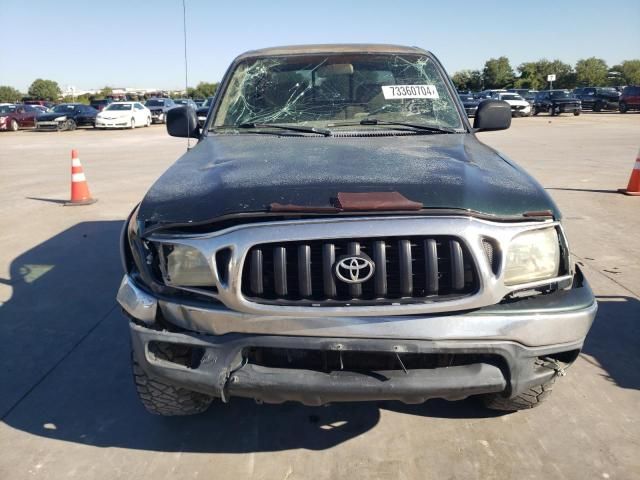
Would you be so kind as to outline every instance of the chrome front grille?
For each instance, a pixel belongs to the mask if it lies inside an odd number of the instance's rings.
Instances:
[[[565,267],[556,278],[512,286],[504,285],[505,255],[513,238],[527,231],[555,227],[564,239],[559,221],[529,219],[519,222],[498,222],[463,216],[398,216],[303,219],[244,224],[213,232],[154,233],[147,238],[154,244],[183,245],[196,249],[210,262],[214,285],[207,289],[176,287],[184,291],[215,299],[216,315],[259,316],[266,321],[286,317],[305,326],[310,318],[349,318],[373,316],[388,318],[395,316],[447,313],[467,310],[497,304],[513,292],[572,280],[572,273]],[[387,288],[386,296],[378,295],[375,282],[382,278],[375,276],[361,285],[363,293],[352,296],[348,285],[332,280],[336,285],[335,297],[324,287],[325,277],[322,262],[329,255],[323,255],[323,244],[333,244],[336,259],[354,242],[376,262],[375,242],[384,242]],[[434,278],[433,270],[426,268],[428,255],[423,246],[425,240],[433,240],[436,245],[438,290],[434,293],[427,288],[427,278]],[[459,244],[462,255],[464,286],[460,291],[453,286],[453,278],[460,279],[459,269],[450,274],[451,258],[461,258],[455,251],[451,256],[451,239]],[[279,294],[275,290],[274,251],[276,247],[285,249],[279,252]],[[409,251],[400,252],[399,246],[403,240],[409,242]],[[189,306],[189,315],[195,315],[200,307]],[[410,264],[410,280],[406,270],[399,270]],[[282,287],[282,278],[286,278],[286,295]]]
[[[470,253],[464,243],[456,237],[443,235],[439,236],[419,236],[315,240],[266,243],[253,246],[247,254],[242,273],[242,293],[248,300],[258,303],[277,305],[304,305],[323,306],[388,304],[448,300],[465,297],[477,293],[479,286],[479,275]],[[335,265],[342,257],[363,254],[375,263],[373,277],[361,283],[346,283],[336,275]]]

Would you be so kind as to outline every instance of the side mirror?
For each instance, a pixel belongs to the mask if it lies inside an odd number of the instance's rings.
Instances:
[[[195,138],[199,138],[200,136],[196,112],[191,108],[184,106],[171,108],[166,114],[166,127],[169,135],[176,137]]]
[[[507,102],[498,100],[485,100],[480,103],[476,112],[473,126],[476,131],[487,131],[508,129],[511,124],[511,107]]]

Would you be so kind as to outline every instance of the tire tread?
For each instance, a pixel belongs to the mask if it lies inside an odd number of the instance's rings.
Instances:
[[[484,403],[487,408],[495,410],[510,411],[524,410],[534,408],[538,406],[551,394],[555,380],[555,376],[549,382],[531,387],[527,390],[514,397],[505,397],[500,394],[491,394],[483,397]]]
[[[161,381],[150,378],[140,366],[132,354],[132,368],[135,386],[140,400],[148,412],[158,415],[167,416],[178,416],[191,415],[206,412],[214,398],[201,393],[167,384]]]

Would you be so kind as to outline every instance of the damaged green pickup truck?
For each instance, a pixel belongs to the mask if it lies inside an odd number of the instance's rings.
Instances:
[[[515,410],[536,406],[578,355],[597,311],[596,302],[583,274],[571,261],[559,211],[544,189],[515,163],[479,141],[474,132],[509,128],[511,110],[507,103],[488,99],[479,105],[472,128],[446,71],[432,54],[419,48],[387,45],[311,45],[256,50],[237,57],[226,74],[202,127],[192,110],[181,107],[168,111],[167,128],[172,136],[198,138],[198,143],[162,175],[129,217],[120,242],[125,273],[117,298],[129,320],[133,352],[133,371],[140,399],[150,412],[165,415],[202,413],[216,399],[226,403],[233,397],[247,397],[266,402],[298,401],[311,406],[342,401],[391,400],[417,404],[433,397],[455,400],[477,395],[492,409]]]

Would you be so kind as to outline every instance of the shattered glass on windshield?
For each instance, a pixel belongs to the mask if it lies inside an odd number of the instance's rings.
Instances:
[[[235,70],[225,92],[212,128],[250,124],[271,124],[308,125],[316,127],[339,127],[341,123],[357,124],[363,120],[375,119],[386,122],[410,122],[416,124],[458,129],[463,127],[460,116],[437,67],[431,59],[421,55],[365,54],[339,54],[260,58],[240,63]],[[395,92],[393,96],[389,96],[390,91]]]

